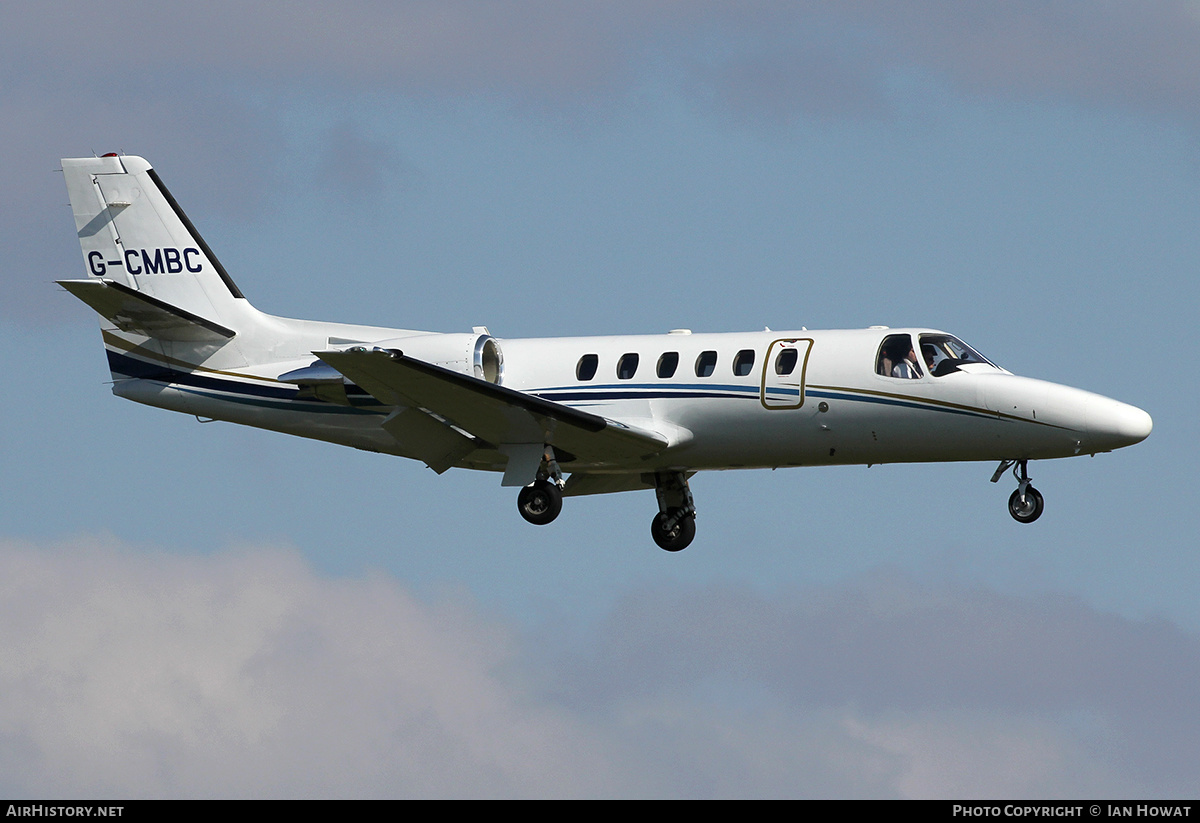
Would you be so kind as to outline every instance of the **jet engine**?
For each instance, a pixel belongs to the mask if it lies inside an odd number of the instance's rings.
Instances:
[[[503,356],[498,341],[487,333],[475,332],[467,334],[425,334],[373,342],[372,348],[399,350],[407,356],[451,370],[470,375],[494,384],[501,384],[503,372]]]

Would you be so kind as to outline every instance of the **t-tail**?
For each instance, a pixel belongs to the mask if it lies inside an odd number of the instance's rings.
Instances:
[[[111,370],[115,379],[146,377],[148,371],[165,368],[187,371],[202,363],[222,369],[246,364],[247,346],[269,320],[250,305],[147,161],[139,157],[111,155],[61,160],[83,256],[86,279],[57,282],[99,313]]]

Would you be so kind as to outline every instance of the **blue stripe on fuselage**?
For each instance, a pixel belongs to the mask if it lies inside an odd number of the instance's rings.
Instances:
[[[806,392],[807,397],[823,398],[854,401],[931,411],[935,411],[968,416],[995,417],[994,413],[966,408],[949,406],[917,399],[909,400],[893,397],[868,394],[849,393],[840,391],[821,390],[809,388]]]
[[[758,400],[760,396],[760,385],[732,385],[678,384],[674,386],[651,384],[601,385],[593,387],[557,387],[531,392],[544,399],[582,404],[591,404],[597,401],[679,398],[742,399]],[[810,387],[805,390],[805,397],[851,401],[976,417],[994,417],[992,412],[950,405],[936,401],[883,395],[846,389],[842,390],[820,389]],[[767,399],[794,401],[798,393],[795,389],[771,388],[767,394]]]
[[[288,385],[267,385],[172,368],[165,364],[146,361],[106,348],[111,372],[116,376],[147,380],[175,385],[210,398],[282,408],[302,407],[307,410],[343,413],[366,410],[356,407],[381,405],[377,400],[353,384],[347,385],[348,398],[354,406],[348,407],[315,400],[297,399],[299,388]],[[569,387],[559,386],[529,392],[543,399],[577,405],[593,405],[599,402],[677,398],[682,399],[725,399],[760,400],[760,385],[708,384],[615,384]],[[969,416],[992,417],[988,411],[946,405],[917,398],[910,399],[844,390],[808,387],[806,397],[860,402]],[[774,390],[768,392],[768,398],[795,400],[796,390]]]
[[[340,413],[366,411],[355,407],[348,407],[317,400],[297,399],[299,388],[291,385],[274,386],[174,369],[164,364],[141,360],[106,348],[110,370],[114,377],[125,377],[169,384],[214,399],[243,403],[249,403],[277,408],[294,408],[301,406],[307,411],[320,411]],[[349,401],[357,405],[380,406],[377,400],[356,386],[346,386]]]

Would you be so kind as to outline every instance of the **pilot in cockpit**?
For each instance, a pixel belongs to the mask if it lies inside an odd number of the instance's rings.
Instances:
[[[916,355],[910,343],[898,346],[892,353],[891,358],[895,364],[892,369],[891,376],[897,378],[916,379],[921,377],[921,372],[916,360]],[[903,352],[907,346],[907,354]]]
[[[927,343],[922,345],[922,353],[928,373],[933,374],[938,361],[936,349],[933,345]]]

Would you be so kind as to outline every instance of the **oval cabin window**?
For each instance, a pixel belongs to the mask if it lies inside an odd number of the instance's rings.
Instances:
[[[585,354],[580,359],[577,365],[576,372],[577,379],[580,381],[589,381],[595,376],[598,365],[598,356],[595,354]]]
[[[626,353],[619,359],[617,367],[617,375],[618,379],[627,380],[633,378],[637,370],[639,359],[638,353]]]
[[[749,350],[740,350],[734,358],[733,367],[733,371],[736,376],[744,376],[749,375],[753,367],[755,356],[755,351]]]
[[[678,352],[665,352],[659,359],[656,371],[658,377],[665,379],[673,376],[678,366],[679,358]]]
[[[798,353],[797,349],[788,348],[780,351],[775,361],[774,370],[777,375],[791,375],[797,365],[798,357]]]
[[[695,366],[695,373],[697,377],[707,377],[712,375],[715,369],[717,361],[717,352],[710,350],[701,353],[697,359]]]

